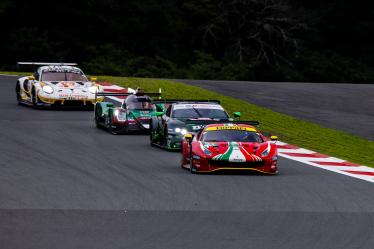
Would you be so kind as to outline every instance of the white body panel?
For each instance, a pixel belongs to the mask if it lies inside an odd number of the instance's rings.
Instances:
[[[28,77],[23,77],[18,79],[17,83],[19,87],[20,102],[28,103],[32,103],[36,95],[39,104],[53,104],[57,101],[61,101],[58,103],[63,103],[68,100],[81,101],[85,105],[87,100],[92,103],[95,99],[95,91],[99,92],[103,91],[102,86],[98,85],[94,82],[88,80],[79,82],[73,81],[43,81],[42,76],[45,71],[54,72],[54,70],[71,70],[79,72],[86,78],[83,73],[79,68],[68,66],[43,66],[38,69],[34,75],[35,79],[33,80]],[[48,89],[54,91],[46,91],[42,89],[48,85]]]

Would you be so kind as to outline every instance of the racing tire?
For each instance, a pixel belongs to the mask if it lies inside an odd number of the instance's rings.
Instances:
[[[21,99],[20,88],[19,81],[17,81],[16,87],[15,92],[16,90],[16,95],[17,103],[20,104],[21,103]]]
[[[150,134],[149,139],[150,137],[150,145],[154,147],[155,147],[153,136],[153,130],[152,121],[151,121],[149,126]]]
[[[190,173],[195,174],[197,173],[196,169],[193,165],[192,158],[192,154],[190,157],[190,169],[189,167]]]
[[[100,129],[101,128],[102,128],[99,121],[98,109],[99,107],[98,108],[99,104],[95,109],[94,120],[96,128]]]
[[[109,112],[107,126],[109,132],[113,135],[117,135],[118,133],[113,129],[112,124],[112,116]]]
[[[38,98],[37,96],[35,87],[33,87],[31,93],[31,98],[32,106],[35,108],[39,107],[37,106],[39,105],[37,105],[39,101],[38,102]]]
[[[102,127],[100,125],[97,117],[95,113],[95,117],[94,120],[96,128],[100,129]]]
[[[183,151],[181,155],[180,165],[182,169],[185,169],[184,158]]]
[[[163,146],[166,150],[170,149],[168,143],[168,129],[166,126],[164,129],[164,136],[162,140],[162,144]]]

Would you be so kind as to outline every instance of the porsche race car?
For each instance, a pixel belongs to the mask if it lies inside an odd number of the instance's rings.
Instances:
[[[278,137],[272,135],[270,139],[264,136],[253,126],[259,123],[255,121],[236,121],[238,122],[219,123],[209,124],[203,129],[195,135],[189,133],[185,135],[182,141],[182,154],[181,167],[189,169],[193,173],[204,173],[225,170],[238,170],[255,171],[268,174],[275,174],[278,172],[277,159],[278,159],[276,142]]]
[[[195,133],[201,130],[203,126],[200,124],[193,125],[194,122],[198,123],[202,120],[214,120],[223,122],[232,120],[224,109],[220,104],[220,101],[216,100],[167,100],[165,106],[167,110],[163,113],[158,113],[158,115],[152,118],[150,125],[150,141],[152,145],[164,148],[168,150],[181,150],[181,142],[184,135],[188,133]],[[240,115],[240,113],[235,113],[236,117]],[[186,123],[187,121],[189,125],[187,127]]]
[[[45,106],[75,106],[92,107],[95,102],[104,100],[101,98],[95,98],[95,93],[102,91],[101,86],[96,84],[94,78],[90,81],[84,74],[81,69],[77,68],[74,63],[45,63],[19,62],[18,65],[30,65],[39,66],[33,75],[26,77],[18,78],[16,85],[16,95],[18,103],[30,105],[34,107]]]
[[[153,104],[153,100],[150,96],[160,96],[161,93],[145,93],[137,88],[136,93],[97,93],[97,96],[102,97],[125,97],[121,104],[119,106],[115,106],[112,102],[101,102],[96,104],[94,110],[95,116],[94,120],[97,128],[106,128],[111,134],[127,134],[131,132],[149,132],[149,126],[151,118],[156,116],[157,110],[163,111],[159,103],[157,106]]]

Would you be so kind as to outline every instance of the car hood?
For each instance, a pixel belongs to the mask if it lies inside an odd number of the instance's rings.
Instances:
[[[208,158],[212,160],[218,161],[237,162],[254,162],[263,160],[261,153],[268,148],[275,150],[270,143],[253,143],[231,142],[200,142],[200,148],[206,156]]]
[[[188,119],[181,119],[171,118],[173,119],[169,119],[168,124],[169,127],[174,128],[178,127],[181,128],[186,128],[188,132],[196,133],[198,132],[206,126],[207,125],[203,125],[197,121],[206,120],[208,121],[213,119],[208,118],[204,118]],[[226,121],[227,120],[222,120],[222,122]],[[194,121],[196,121],[196,124],[194,124]],[[188,121],[188,124],[185,123]]]
[[[64,89],[81,89],[88,88],[94,85],[94,83],[92,82],[85,82],[67,81],[44,81],[42,82],[46,85],[49,85],[55,88]]]

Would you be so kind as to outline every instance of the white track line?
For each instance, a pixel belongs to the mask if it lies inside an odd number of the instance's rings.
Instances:
[[[348,176],[367,181],[374,183],[374,169],[363,165],[354,166],[328,165],[322,165],[315,162],[338,163],[350,163],[346,161],[338,158],[332,157],[301,157],[290,155],[284,153],[294,153],[313,154],[317,152],[299,148],[292,149],[278,148],[279,156],[305,164],[319,168]],[[282,146],[289,145],[283,142],[277,142],[278,145]],[[366,175],[355,174],[357,171]],[[354,171],[355,173],[350,173]]]

